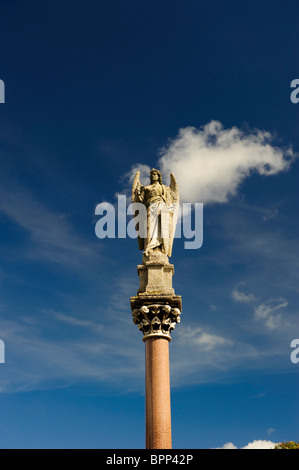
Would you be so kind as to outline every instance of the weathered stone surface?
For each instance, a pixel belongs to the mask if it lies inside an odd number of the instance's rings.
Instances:
[[[151,185],[143,186],[140,182],[140,171],[136,172],[132,188],[132,204],[143,204],[146,209],[145,214],[136,224],[137,233],[138,245],[140,250],[144,250],[143,252],[146,257],[150,256],[153,252],[158,251],[171,257],[178,212],[179,198],[178,186],[174,174],[170,173],[170,186],[163,185],[161,172],[153,168],[150,172]],[[142,234],[138,231],[143,227]]]
[[[152,252],[149,257],[143,256],[142,264],[137,266],[137,269],[139,277],[139,286],[138,293],[154,294],[152,293],[174,294],[174,290],[172,287],[172,277],[174,273],[174,266],[169,263],[167,256],[160,251]]]
[[[180,317],[181,311],[177,308],[172,308],[170,305],[156,304],[146,306],[146,305],[132,311],[133,322],[138,325],[139,329],[143,332],[144,336],[143,340],[153,337],[161,336],[166,337],[169,341],[171,340],[170,333],[180,321]]]
[[[182,301],[181,296],[177,295],[173,295],[158,293],[149,294],[139,293],[139,294],[130,298],[130,303],[132,311],[143,306],[143,305],[148,306],[152,304],[169,305],[173,308],[178,308],[181,312],[182,308]]]
[[[174,271],[174,267],[170,264],[161,264],[153,262],[149,263],[140,265],[139,264],[137,268],[139,277],[139,286],[138,293],[144,293],[148,294],[155,293],[174,294],[174,290],[172,286],[172,278]]]

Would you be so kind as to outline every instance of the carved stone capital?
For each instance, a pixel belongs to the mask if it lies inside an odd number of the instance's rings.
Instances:
[[[170,333],[180,321],[181,312],[179,308],[170,306],[169,304],[164,304],[154,303],[156,304],[142,305],[141,307],[132,309],[133,322],[138,325],[139,329],[144,333],[143,341],[151,337],[164,337],[170,341],[171,340]]]

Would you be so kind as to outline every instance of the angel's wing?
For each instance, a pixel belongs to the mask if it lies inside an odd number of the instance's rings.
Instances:
[[[141,197],[140,192],[143,187],[140,182],[140,171],[137,171],[135,175],[132,187],[132,199],[133,207],[137,203],[143,202]],[[144,248],[144,238],[142,238],[138,235],[137,237],[139,250],[143,250]],[[138,212],[138,209],[133,208],[133,212],[134,218]],[[139,221],[135,223],[136,232],[137,230],[137,233],[139,229],[139,225]],[[145,223],[145,221],[142,222]]]
[[[166,203],[170,209],[169,213],[168,228],[168,235],[163,241],[165,248],[164,248],[167,255],[170,257],[172,253],[172,249],[174,236],[178,218],[179,204],[179,194],[178,185],[173,173],[170,173],[170,184],[168,189],[166,192]]]
[[[174,173],[170,173],[170,190],[173,201],[173,203],[179,203],[179,194],[178,185],[174,175],[172,174]]]
[[[139,202],[139,200],[138,193],[141,187],[140,178],[140,171],[137,171],[135,175],[132,187],[132,203]]]

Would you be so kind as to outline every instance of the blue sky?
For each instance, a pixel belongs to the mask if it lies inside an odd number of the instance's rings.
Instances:
[[[144,343],[136,326],[132,322],[129,299],[138,289],[137,265],[142,261],[135,239],[98,239],[95,234],[95,206],[102,202],[116,203],[116,194],[128,194],[132,168],[160,167],[167,185],[170,171],[176,174],[184,201],[204,203],[203,246],[197,250],[184,250],[184,240],[176,239],[171,260],[175,267],[173,286],[184,302],[180,324],[173,333],[170,345],[173,439],[173,448],[243,447],[254,441],[298,440],[298,367],[290,361],[290,342],[299,336],[298,313],[298,234],[299,106],[290,101],[290,82],[298,76],[298,2],[241,2],[161,0],[148,2],[134,0],[1,2],[0,53],[0,77],[5,83],[5,104],[0,104],[0,338],[5,342],[5,363],[0,365],[1,448],[144,448]]]

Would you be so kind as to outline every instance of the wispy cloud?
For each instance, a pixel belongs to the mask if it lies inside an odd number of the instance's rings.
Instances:
[[[292,255],[298,250],[298,241],[293,232],[289,227],[293,228],[294,220],[288,219],[282,212],[276,226],[275,231],[260,220],[260,216],[265,212],[265,208],[259,208],[245,206],[241,204],[237,206],[229,205],[220,212],[217,212],[217,228],[220,232],[223,240],[229,239],[231,243],[230,248],[231,249],[230,256],[237,256],[242,259],[251,260],[251,264],[258,262],[266,268],[276,272],[272,274],[280,274],[281,268],[288,273],[294,270],[298,273],[299,263],[297,258]],[[289,275],[284,277],[289,280]],[[276,269],[272,270],[274,264]]]
[[[215,326],[207,325],[202,326],[194,323],[186,325],[182,322],[177,327],[173,333],[173,345],[171,342],[171,352],[172,356],[171,369],[172,384],[177,387],[191,383],[201,383],[218,380],[221,380],[241,365],[248,368],[261,354],[255,347],[239,339],[235,336],[221,333],[222,325]]]
[[[23,247],[25,257],[48,261],[62,265],[69,268],[80,267],[85,262],[92,262],[98,250],[95,250],[95,245],[80,237],[75,228],[67,219],[64,213],[51,210],[36,198],[27,190],[16,186],[9,188],[2,185],[0,192],[0,212],[4,214],[20,228],[31,237]]]
[[[41,322],[30,322],[26,319],[8,320],[1,317],[1,335],[6,347],[6,362],[3,367],[0,382],[0,390],[7,392],[12,392],[24,390],[33,390],[65,386],[75,382],[83,383],[89,381],[104,383],[125,389],[136,387],[141,389],[143,382],[143,358],[137,349],[144,347],[140,337],[140,345],[136,339],[132,343],[132,337],[123,336],[121,331],[114,330],[108,322],[98,325],[60,312],[55,315],[51,312],[48,316],[44,316]],[[68,328],[63,328],[62,323],[68,324]],[[132,331],[135,332],[132,324]]]
[[[236,287],[231,294],[232,299],[236,302],[240,303],[251,304],[253,309],[253,319],[256,321],[262,321],[268,329],[276,329],[280,327],[281,323],[282,316],[282,312],[288,305],[288,301],[284,298],[270,298],[263,301],[259,301],[253,293],[247,294],[241,291]]]
[[[77,326],[81,327],[86,328],[93,331],[94,332],[103,330],[104,326],[104,325],[94,321],[85,319],[84,320],[80,318],[65,313],[52,311],[48,311],[49,314],[54,318],[60,321],[69,325],[77,327]]]
[[[39,310],[35,308],[33,316],[19,312],[13,319],[8,311],[12,307],[6,306],[1,313],[1,337],[6,345],[7,359],[0,378],[0,390],[7,392],[42,389],[65,386],[75,382],[82,383],[89,381],[106,384],[122,390],[143,390],[144,380],[144,345],[141,334],[133,323],[128,297],[136,291],[136,283],[131,285],[129,277],[116,278],[112,294],[101,300],[101,304],[96,307],[86,299],[83,312],[75,302],[72,307],[57,310],[47,307]]]
[[[228,339],[223,336],[209,332],[205,331],[202,327],[183,327],[182,331],[180,331],[178,341],[182,343],[185,341],[190,343],[188,344],[192,344],[200,350],[208,351],[212,351],[213,349],[218,348],[222,346],[232,345],[233,344],[232,340]]]
[[[269,210],[264,214],[263,219],[264,222],[272,219],[278,216],[279,212],[277,208],[274,209],[270,210]]]
[[[242,303],[250,303],[256,300],[254,294],[246,294],[235,288],[232,292],[232,294],[231,295],[234,301]]]
[[[63,386],[75,381],[81,383],[85,381],[104,383],[126,390],[133,389],[142,391],[144,383],[144,345],[141,334],[133,323],[129,305],[129,297],[137,286],[127,278],[119,278],[115,283],[115,295],[101,305],[100,311],[85,306],[84,314],[78,309],[67,311],[62,310],[44,309],[32,318],[26,316],[8,320],[4,311],[1,320],[1,337],[6,344],[7,362],[4,366],[0,382],[0,387],[6,391],[48,388],[52,386]],[[220,380],[235,373],[241,367],[243,371],[247,368],[267,368],[275,360],[276,368],[279,351],[278,345],[269,350],[269,342],[264,348],[239,337],[235,329],[223,329],[223,325],[190,323],[183,320],[172,333],[171,352],[171,380],[174,387]]]
[[[254,316],[256,320],[260,320],[264,321],[266,326],[270,329],[274,329],[279,328],[281,322],[282,314],[282,309],[284,309],[288,306],[288,302],[283,298],[276,299],[270,299],[266,302],[258,305],[254,308]]]

